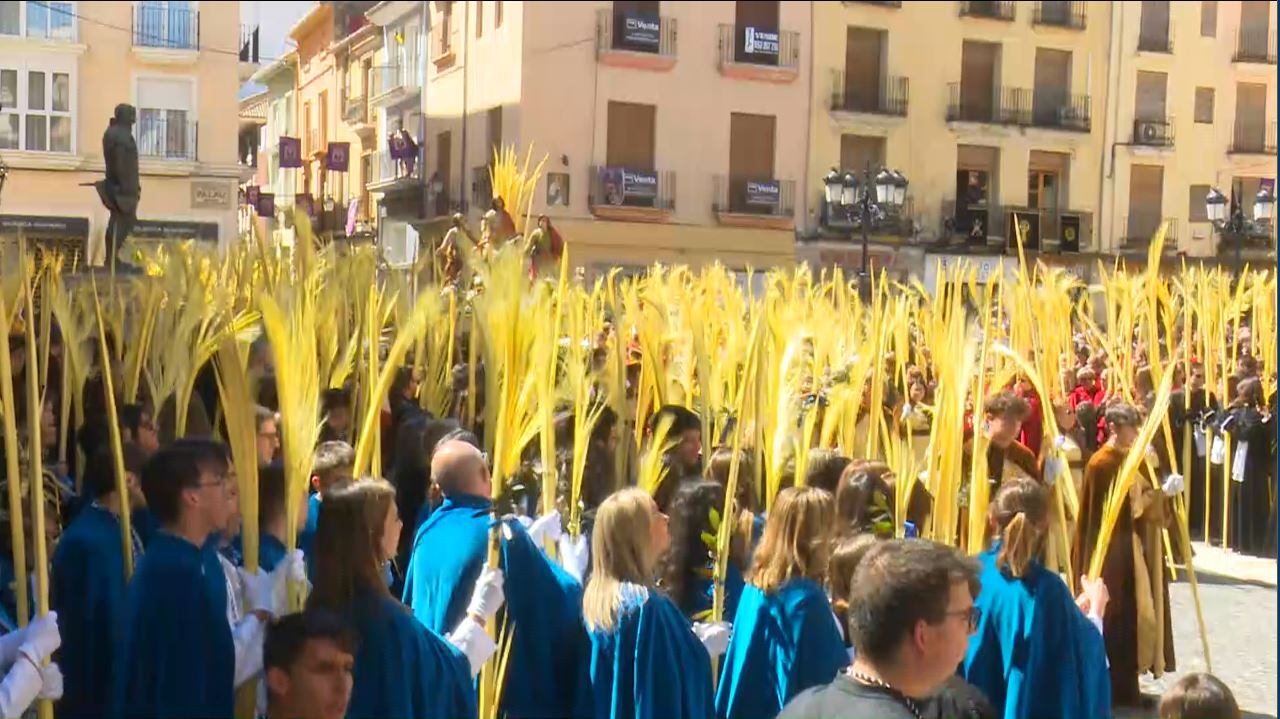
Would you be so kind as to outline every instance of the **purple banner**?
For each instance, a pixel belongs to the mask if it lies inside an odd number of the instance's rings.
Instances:
[[[285,136],[281,136],[279,140],[279,166],[282,168],[299,168],[302,166],[301,155],[301,144],[299,138]]]
[[[394,133],[390,136],[388,141],[389,153],[392,159],[402,160],[410,158],[415,158],[417,153],[417,144],[407,131],[401,130]]]
[[[345,142],[330,142],[327,147],[326,169],[333,171],[347,172],[349,167],[349,143]]]
[[[274,193],[259,193],[255,206],[259,217],[273,218],[275,214]]]
[[[250,186],[245,189],[244,198],[244,203],[248,205],[256,207],[257,205],[260,194],[260,188],[257,186]]]

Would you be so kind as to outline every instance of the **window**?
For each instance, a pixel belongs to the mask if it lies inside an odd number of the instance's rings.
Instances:
[[[1189,192],[1189,222],[1208,222],[1206,203],[1206,198],[1210,191],[1210,185],[1191,185]]]
[[[1202,37],[1216,37],[1217,13],[1217,0],[1202,0],[1201,5],[1200,28],[1200,33]]]
[[[1156,72],[1138,71],[1137,76],[1135,103],[1135,119],[1146,121],[1162,122],[1166,121],[1166,97],[1167,77],[1165,73]]]
[[[610,167],[617,167],[635,170],[653,171],[655,167],[656,107],[652,105],[609,101],[607,113],[606,164]]]
[[[194,89],[192,80],[179,77],[149,77],[139,79],[137,89],[138,122],[135,129],[140,156],[176,160],[196,160],[196,124],[194,120]]]
[[[1196,123],[1213,124],[1215,90],[1211,87],[1195,87],[1195,97],[1194,120]]]
[[[73,123],[71,108],[71,77],[69,73],[44,70],[22,70],[7,68],[0,70],[0,148],[47,152],[72,152]]]
[[[73,41],[75,37],[74,12],[74,3],[64,1],[34,2],[0,1],[0,34]]]
[[[483,29],[484,25],[483,18],[483,10],[484,4],[483,0],[477,0],[476,4],[476,38],[483,38]]]
[[[442,55],[448,53],[452,45],[452,22],[453,2],[444,2],[441,7],[441,14],[439,26],[439,37],[438,54]]]
[[[495,29],[501,27],[503,19],[503,5],[502,0],[495,0],[494,6],[494,15],[495,19],[494,23]]]

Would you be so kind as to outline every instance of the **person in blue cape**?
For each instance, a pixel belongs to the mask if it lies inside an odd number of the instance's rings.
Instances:
[[[84,506],[61,537],[52,556],[51,605],[59,614],[62,643],[57,659],[64,676],[64,695],[56,710],[59,717],[71,719],[97,717],[109,705],[120,667],[117,663],[123,639],[127,584],[120,521],[122,506],[110,449],[102,448],[87,464],[82,487],[90,503]],[[146,456],[138,444],[123,444],[127,508],[135,509],[145,505],[139,479]],[[131,531],[134,563],[142,559],[142,544],[136,530]]]
[[[981,590],[975,603],[982,615],[962,666],[962,676],[984,693],[1005,719],[1039,719],[1046,716],[1064,719],[1103,719],[1111,716],[1111,687],[1101,623],[1109,596],[1101,580],[1085,580],[1081,598],[1073,599],[1065,582],[1042,564],[1043,544],[1051,521],[1049,489],[1031,479],[1006,480],[989,507],[990,522],[997,537],[988,550],[979,555]]]
[[[483,631],[484,623],[495,615],[502,602],[502,573],[484,571],[465,611],[466,617],[447,639],[420,623],[389,591],[382,567],[396,555],[402,525],[395,502],[395,489],[385,480],[363,479],[330,491],[322,505],[314,547],[314,586],[308,599],[308,608],[334,612],[351,625],[360,638],[353,669],[353,684],[347,719],[427,718],[466,719],[477,717],[477,697],[472,678],[497,647]]]
[[[501,522],[499,564],[508,588],[505,621],[512,634],[509,663],[502,698],[502,712],[513,719],[540,717],[591,717],[588,665],[589,647],[581,613],[581,584],[547,558],[537,544],[540,537],[555,541],[559,532],[559,514],[554,512],[534,523],[528,532],[514,519]],[[441,635],[453,631],[465,617],[466,605],[487,558],[489,531],[494,524],[490,474],[481,452],[466,440],[444,440],[435,448],[430,473],[445,497],[440,507],[426,519],[416,534],[405,583],[403,600],[425,626]]]
[[[716,697],[715,715],[720,719],[773,719],[792,697],[809,688],[830,683],[840,670],[849,664],[849,657],[824,588],[830,544],[829,533],[834,526],[834,500],[828,492],[810,486],[784,489],[776,498],[734,618],[734,631],[726,654]]]
[[[592,571],[584,593],[583,614],[591,643],[590,666],[595,719],[701,719],[714,715],[711,657],[723,652],[729,633],[725,624],[691,624],[673,601],[656,587],[655,578],[659,559],[669,546],[668,521],[649,494],[638,488],[620,490],[603,501],[597,511],[592,534]]]
[[[724,489],[719,482],[708,480],[697,480],[684,483],[674,495],[670,510],[671,546],[662,563],[662,587],[690,620],[705,621],[710,617],[713,604],[715,553],[715,538],[718,531],[718,520],[724,508]],[[731,549],[724,584],[724,617],[733,618],[744,586],[742,570],[737,563],[737,553]],[[732,542],[734,549],[749,539],[735,532]]]
[[[286,544],[286,498],[288,490],[284,469],[282,463],[276,462],[259,468],[258,475],[259,553],[258,562],[263,571],[272,572],[287,555]],[[244,567],[243,550],[243,535],[239,534],[223,552],[238,567]],[[300,537],[307,519],[307,514],[299,511],[296,529]]]
[[[306,551],[310,550],[317,528],[320,509],[326,493],[346,482],[351,481],[355,459],[354,448],[346,441],[335,440],[321,443],[314,452],[311,482],[311,493],[307,505],[307,521],[297,543]]]
[[[228,585],[217,550],[216,534],[228,525],[234,510],[234,472],[225,446],[209,440],[182,439],[156,453],[142,469],[141,485],[148,504],[161,526],[139,563],[128,589],[123,650],[113,699],[114,715],[129,719],[203,718],[232,716],[235,679],[248,673],[241,664],[254,661],[260,668],[262,630],[275,612],[276,596],[283,594],[283,573],[241,574],[246,583],[247,609],[242,625],[232,628],[228,619]],[[256,637],[257,650],[237,649],[235,637]]]

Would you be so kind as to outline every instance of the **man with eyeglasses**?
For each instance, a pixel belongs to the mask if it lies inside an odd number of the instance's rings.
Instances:
[[[115,717],[231,717],[234,708],[233,693],[238,680],[261,671],[261,643],[266,624],[283,601],[286,572],[245,574],[245,616],[233,629],[228,620],[228,585],[217,552],[217,534],[228,526],[234,512],[234,476],[226,446],[209,440],[183,439],[159,451],[143,466],[141,488],[160,528],[138,565],[129,586],[125,615],[125,636]]]
[[[954,549],[921,538],[884,541],[870,549],[854,574],[848,616],[849,630],[854,646],[854,663],[827,686],[811,689],[797,696],[781,713],[778,719],[972,719],[994,717],[995,712],[982,694],[956,677],[956,670],[966,653],[970,637],[980,616],[974,602],[979,590],[977,565]]]
[[[272,463],[281,447],[281,440],[279,430],[279,423],[277,414],[264,407],[257,407],[255,411],[258,458],[260,465],[268,465]]]

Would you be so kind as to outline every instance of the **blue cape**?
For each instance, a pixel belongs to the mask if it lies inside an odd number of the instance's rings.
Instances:
[[[979,555],[981,591],[975,604],[983,611],[977,631],[970,639],[969,648],[961,673],[967,681],[983,691],[1004,719],[1099,719],[1111,717],[1111,691],[1103,637],[1079,609],[1062,579],[1035,561],[1021,579],[1006,576],[996,565],[999,542],[990,550]]]
[[[793,579],[770,594],[751,584],[744,588],[733,623],[733,634],[724,658],[722,673],[716,696],[716,716],[720,719],[773,719],[794,696],[806,689],[830,683],[841,669],[849,664],[849,657],[825,592],[818,584],[806,579]]]
[[[414,719],[418,718],[469,719],[477,716],[477,701],[468,662],[463,654],[439,636],[420,624],[401,604],[390,597],[365,595],[358,599],[348,611],[348,618],[360,638],[354,662],[353,687],[346,719]]]
[[[505,619],[513,635],[502,701],[502,712],[511,719],[539,717],[575,718],[592,716],[587,661],[589,647],[581,613],[582,590],[577,581],[548,559],[516,521],[504,522],[498,562],[505,575]],[[490,500],[478,497],[464,496],[447,499],[418,530],[405,580],[404,599],[424,625],[442,635],[453,630],[464,617],[475,582],[487,558],[488,531],[492,523]]]
[[[226,581],[213,541],[200,548],[179,537],[160,531],[153,536],[128,589],[126,634],[118,696],[121,717],[142,719],[230,717],[233,711],[234,649],[226,609],[227,594]]]
[[[264,572],[271,572],[284,558],[287,553],[284,544],[274,536],[266,533],[259,533],[259,567]],[[224,556],[231,560],[237,567],[244,567],[242,535],[238,535],[223,551]]]
[[[590,667],[596,719],[703,719],[713,715],[711,659],[694,633],[688,620],[671,600],[657,591],[624,584],[624,598],[612,631],[590,631],[591,651]]]
[[[126,582],[119,520],[111,512],[94,505],[85,505],[59,539],[52,559],[51,606],[57,612],[62,645],[55,659],[64,676],[64,695],[57,706],[57,716],[67,719],[99,717],[110,704],[121,666],[117,661],[123,646],[126,603]]]
[[[298,540],[298,547],[303,549],[305,553],[310,553],[311,544],[314,538],[318,524],[319,511],[322,503],[321,496],[317,493],[313,493],[308,496],[307,513],[307,520],[303,531],[299,533]]]
[[[709,578],[699,576],[694,578],[695,587],[690,605],[681,607],[683,613],[693,621],[708,621],[710,611],[713,607],[714,582]],[[737,608],[745,583],[742,572],[731,560],[727,566],[724,588],[725,595],[723,619],[731,622],[736,614]]]

